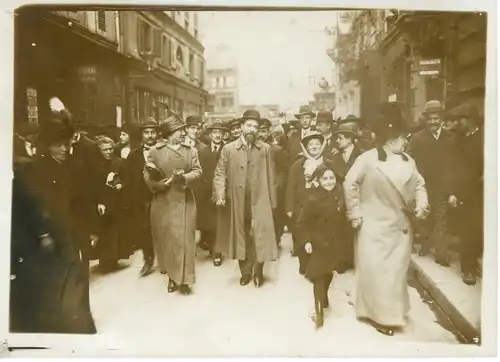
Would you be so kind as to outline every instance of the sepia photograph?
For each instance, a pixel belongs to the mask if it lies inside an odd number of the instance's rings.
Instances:
[[[496,13],[488,10],[431,7],[424,9],[399,8],[379,2],[328,7],[317,2],[278,6],[163,4],[25,5],[11,8],[12,31],[12,66],[6,106],[13,108],[5,127],[5,239],[5,308],[7,315],[2,351],[6,357],[476,357],[497,355],[497,115]]]

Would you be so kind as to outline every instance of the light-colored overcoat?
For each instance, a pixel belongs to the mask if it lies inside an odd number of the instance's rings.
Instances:
[[[249,168],[253,168],[251,186],[252,231],[255,243],[257,262],[276,260],[278,256],[274,227],[272,210],[277,207],[277,177],[270,146],[264,142],[258,141],[254,144],[258,152],[252,152],[252,159],[247,163],[247,149],[243,142],[240,138],[223,146],[215,171],[213,184],[215,200],[222,198],[226,200],[226,207],[218,207],[217,243],[216,247],[217,251],[225,254],[231,259],[245,260],[245,232],[244,211],[246,178]]]
[[[151,232],[160,270],[166,271],[168,277],[178,284],[191,284],[195,282],[195,263],[196,243],[195,239],[196,223],[196,206],[192,188],[196,181],[203,174],[198,159],[196,148],[182,145],[177,151],[165,142],[161,142],[150,150],[148,161],[153,163],[166,176],[161,180],[154,180],[145,168],[144,177],[146,183],[153,193],[150,215],[151,219]],[[184,169],[185,184],[173,184],[165,190],[162,185],[172,174],[175,169]]]
[[[402,195],[407,204],[416,208],[427,209],[428,200],[424,180],[417,170],[414,160],[407,155],[405,161],[401,155],[391,155],[384,161],[379,160],[378,149],[372,149],[359,156],[347,174],[344,186],[348,219],[352,220],[361,217],[363,222],[357,232],[355,252],[357,281],[355,307],[357,318],[367,318],[382,325],[393,326],[403,326],[410,307],[407,280],[413,237],[412,227],[408,218],[402,210],[403,206]],[[386,178],[389,177],[400,193],[399,195]]]

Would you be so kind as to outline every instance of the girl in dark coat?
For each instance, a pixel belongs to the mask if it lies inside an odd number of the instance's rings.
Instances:
[[[343,240],[347,226],[343,201],[343,194],[340,181],[331,164],[321,164],[314,172],[315,179],[319,186],[311,191],[297,222],[297,233],[301,244],[306,253],[310,255],[310,259],[307,265],[306,276],[313,284],[316,318],[315,322],[318,328],[323,326],[323,309],[329,307],[328,290],[333,278],[333,273],[339,266],[341,259],[341,249],[340,245]]]

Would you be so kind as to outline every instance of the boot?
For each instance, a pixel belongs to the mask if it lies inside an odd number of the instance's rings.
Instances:
[[[323,307],[321,301],[316,300],[315,303],[315,318],[316,328],[318,329],[324,326],[324,316]]]
[[[144,277],[147,276],[153,272],[153,264],[154,264],[152,259],[147,259],[144,264],[140,272],[140,277]]]

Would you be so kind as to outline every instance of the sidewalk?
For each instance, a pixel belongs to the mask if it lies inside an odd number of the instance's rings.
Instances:
[[[475,286],[469,286],[463,283],[460,268],[460,262],[456,253],[449,253],[452,255],[450,263],[452,267],[444,267],[436,263],[432,254],[425,257],[418,256],[418,253],[413,253],[411,257],[411,265],[414,275],[460,332],[470,343],[476,343],[481,333],[481,305],[482,281],[479,277]]]

